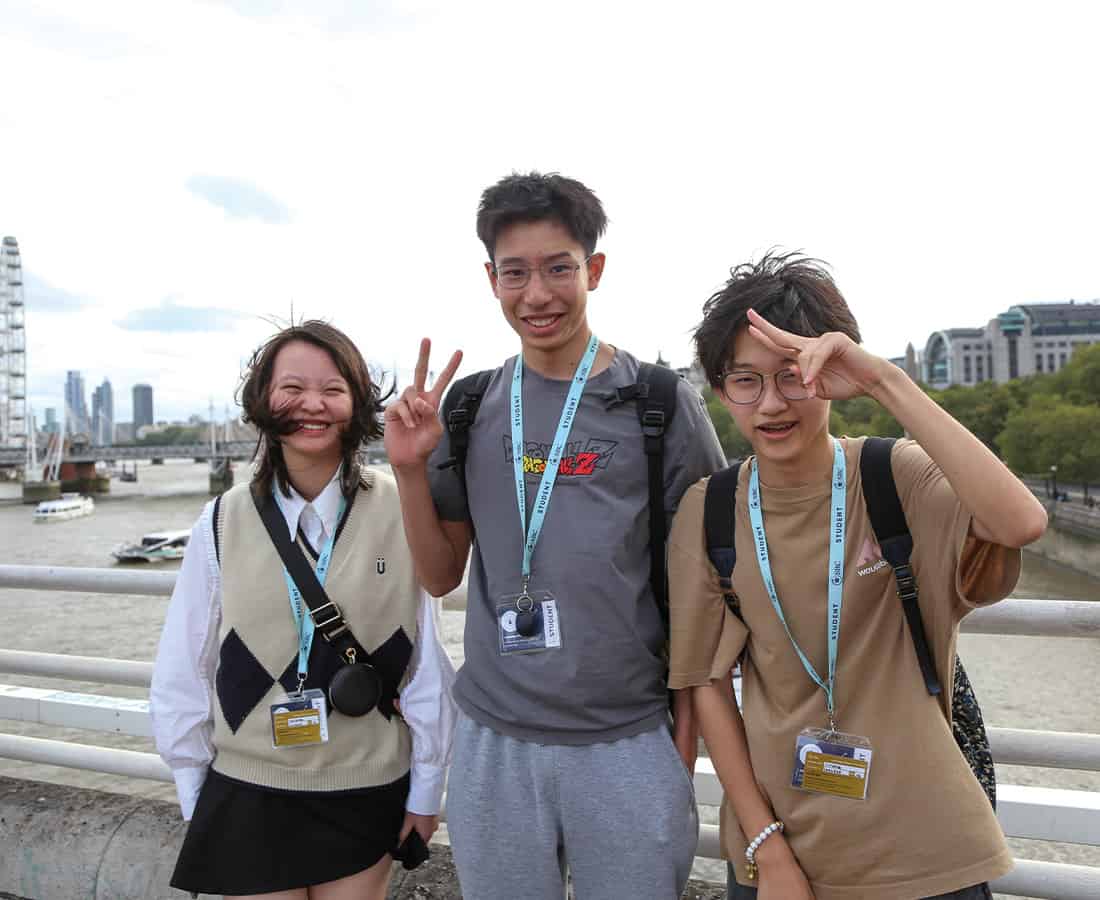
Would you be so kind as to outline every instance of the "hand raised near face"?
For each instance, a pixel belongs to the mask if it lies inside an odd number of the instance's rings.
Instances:
[[[384,443],[391,466],[398,468],[423,464],[437,445],[443,431],[438,412],[443,397],[461,362],[462,352],[456,350],[430,390],[426,389],[431,342],[425,337],[421,342],[413,383],[402,392],[396,401],[386,407],[384,415],[385,430]]]
[[[845,334],[838,332],[829,332],[817,337],[805,337],[788,332],[768,322],[754,310],[750,309],[748,313],[750,335],[769,350],[783,357],[796,359],[798,370],[811,396],[826,399],[846,399],[871,393],[881,381],[888,362],[869,353]]]

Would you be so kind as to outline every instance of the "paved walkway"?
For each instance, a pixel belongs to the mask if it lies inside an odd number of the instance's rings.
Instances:
[[[434,844],[430,847],[432,856],[429,861],[410,873],[400,869],[395,871],[386,900],[462,900],[458,887],[449,847]],[[723,886],[692,881],[680,900],[725,900],[725,891]]]

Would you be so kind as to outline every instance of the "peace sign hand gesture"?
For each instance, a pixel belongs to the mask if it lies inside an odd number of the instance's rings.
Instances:
[[[437,414],[443,397],[462,360],[462,351],[456,351],[430,390],[425,390],[431,346],[430,339],[424,338],[421,342],[413,383],[402,392],[398,399],[387,407],[384,414],[384,445],[393,469],[422,465],[437,445],[444,430]]]
[[[872,394],[882,381],[888,362],[869,353],[845,334],[838,332],[829,332],[817,337],[805,337],[785,331],[768,322],[754,310],[750,309],[748,313],[750,335],[769,350],[785,358],[793,358],[811,397],[840,400]]]

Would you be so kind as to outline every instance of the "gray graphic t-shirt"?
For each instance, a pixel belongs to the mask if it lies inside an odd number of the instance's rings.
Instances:
[[[638,361],[624,350],[617,350],[609,368],[589,379],[576,416],[532,563],[531,592],[549,591],[556,600],[562,646],[534,653],[501,655],[496,606],[520,591],[523,539],[514,482],[509,400],[514,357],[493,373],[470,434],[466,471],[468,499],[455,470],[436,467],[451,456],[446,434],[428,463],[434,501],[443,520],[471,520],[474,535],[468,589],[464,663],[455,688],[455,699],[466,714],[487,727],[515,738],[553,744],[584,744],[609,741],[642,733],[665,721],[667,709],[662,653],[665,635],[650,587],[647,462],[635,401],[617,402],[615,390],[637,382]],[[726,464],[701,396],[685,381],[680,381],[675,414],[665,436],[665,502],[669,524],[682,494],[691,484]],[[528,518],[569,386],[568,380],[548,379],[527,368],[523,376],[524,428]]]

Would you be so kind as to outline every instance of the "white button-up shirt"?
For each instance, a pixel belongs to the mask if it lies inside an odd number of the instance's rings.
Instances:
[[[184,819],[190,820],[214,753],[212,741],[213,727],[214,680],[218,657],[218,636],[222,606],[220,575],[213,543],[213,501],[209,502],[194,525],[168,609],[156,659],[150,692],[150,704],[156,748],[173,773]],[[449,763],[456,713],[451,694],[455,672],[438,633],[439,601],[422,591],[417,616],[418,626],[409,668],[412,674],[400,696],[401,713],[410,730],[412,740],[411,783],[406,807],[409,812],[430,815],[440,812],[446,768]],[[312,547],[320,549],[338,526],[341,496],[339,472],[312,502],[308,502],[291,487],[291,497],[279,495],[279,506],[293,539],[300,529]]]

